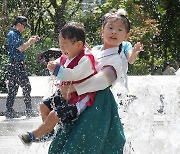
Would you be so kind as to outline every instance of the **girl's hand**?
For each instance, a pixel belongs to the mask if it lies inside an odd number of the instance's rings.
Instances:
[[[137,42],[134,46],[134,51],[135,53],[139,53],[139,52],[143,51],[143,44],[139,42]]]

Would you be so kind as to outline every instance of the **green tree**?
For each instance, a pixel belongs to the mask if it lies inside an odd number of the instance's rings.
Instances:
[[[139,75],[154,74],[156,66],[163,67],[164,62],[169,61],[175,67],[176,63],[180,63],[180,57],[179,53],[180,47],[179,41],[180,31],[180,5],[179,0],[126,0],[122,1],[118,0],[107,0],[102,4],[97,3],[95,4],[91,2],[86,5],[82,4],[82,0],[15,0],[17,1],[9,0],[0,0],[0,58],[4,60],[0,61],[1,68],[0,66],[0,92],[5,91],[6,87],[5,85],[6,75],[7,54],[6,47],[6,34],[11,26],[15,16],[19,15],[23,15],[27,17],[32,28],[22,35],[25,41],[32,35],[36,35],[43,36],[43,40],[30,48],[26,51],[27,57],[27,67],[31,74],[41,75],[41,71],[43,66],[38,63],[37,57],[38,53],[42,52],[51,47],[58,47],[58,41],[57,37],[59,31],[65,23],[72,20],[82,22],[85,26],[87,37],[87,43],[91,46],[101,44],[101,20],[103,15],[113,9],[117,9],[121,7],[125,8],[128,13],[128,17],[131,22],[131,34],[129,41],[133,44],[140,41],[144,44],[144,52],[140,52],[139,59],[132,65],[130,65],[129,74],[134,75]]]

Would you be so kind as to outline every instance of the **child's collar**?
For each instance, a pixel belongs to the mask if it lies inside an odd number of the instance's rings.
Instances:
[[[116,54],[118,54],[118,51],[119,47],[107,48],[109,49],[102,50],[103,46],[102,47],[100,50],[97,50],[93,51],[93,55],[98,59],[110,56]]]

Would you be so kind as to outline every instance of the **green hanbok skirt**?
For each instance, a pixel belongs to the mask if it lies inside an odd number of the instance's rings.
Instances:
[[[74,123],[68,125],[63,128],[59,128],[55,137],[50,145],[48,154],[123,154],[123,149],[125,142],[125,138],[123,129],[118,113],[118,109],[112,93],[108,87],[107,89],[100,91],[96,93],[95,101],[92,107],[88,107],[79,117]]]

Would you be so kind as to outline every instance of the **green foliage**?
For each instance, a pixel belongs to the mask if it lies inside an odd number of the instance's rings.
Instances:
[[[4,54],[0,54],[0,59],[2,59],[0,62],[0,67],[1,65],[0,70],[0,84],[1,88],[0,89],[0,93],[5,92],[7,92],[6,85],[5,81],[7,80],[7,72],[6,68],[7,62],[7,55]]]
[[[128,13],[128,17],[131,22],[131,33],[129,40],[133,45],[140,40],[144,45],[144,52],[141,52],[138,59],[134,64],[129,66],[129,75],[140,75],[155,74],[155,67],[162,67],[166,61],[169,61],[171,65],[177,68],[177,64],[180,65],[180,56],[179,52],[180,48],[179,40],[180,32],[180,9],[179,0],[168,1],[160,0],[126,0],[122,1],[118,0],[107,0],[102,5],[98,3],[97,4],[89,3],[85,5],[82,5],[82,0],[66,0],[68,1],[56,0],[52,1],[46,0],[35,0],[37,1],[29,0],[26,1],[16,0],[17,1],[9,0],[6,7],[3,7],[3,1],[0,1],[0,12],[3,12],[0,16],[0,58],[2,59],[0,62],[0,92],[7,90],[5,86],[6,74],[7,55],[6,46],[6,34],[11,26],[15,15],[25,15],[29,20],[32,29],[26,31],[23,35],[25,41],[32,35],[36,35],[43,36],[43,41],[31,46],[26,53],[27,60],[26,61],[28,71],[32,74],[41,75],[41,71],[45,67],[38,63],[37,54],[44,51],[52,47],[58,47],[58,41],[57,37],[59,31],[66,22],[71,21],[75,21],[83,23],[85,27],[87,36],[87,42],[91,47],[102,43],[101,36],[101,20],[103,15],[113,9],[118,9],[122,7],[126,9]]]

